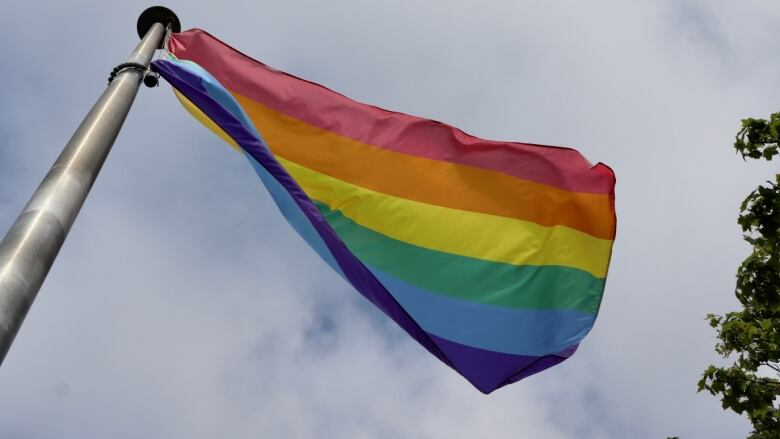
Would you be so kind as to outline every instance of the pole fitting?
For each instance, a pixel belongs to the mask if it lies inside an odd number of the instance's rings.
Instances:
[[[155,72],[148,68],[143,78],[143,82],[148,88],[152,88],[158,86],[159,82],[159,73]]]
[[[161,23],[166,28],[170,25],[170,31],[176,33],[181,32],[181,25],[179,19],[174,12],[167,8],[162,6],[153,6],[143,11],[139,17],[137,23],[137,29],[139,37],[143,38],[147,31],[156,23]],[[162,40],[157,48],[160,49],[164,46]]]
[[[147,71],[147,66],[139,63],[131,62],[125,62],[120,64],[113,68],[109,76],[108,81],[109,84],[123,71],[127,69],[134,69],[139,71],[145,75]]]

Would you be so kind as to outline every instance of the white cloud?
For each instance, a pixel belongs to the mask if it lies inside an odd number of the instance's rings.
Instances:
[[[605,299],[597,325],[574,357],[561,365],[485,397],[396,329],[337,278],[285,224],[247,164],[183,113],[166,88],[142,91],[102,173],[0,373],[0,437],[477,437],[738,437],[749,429],[744,419],[722,411],[716,398],[694,392],[700,372],[716,358],[704,314],[734,309],[733,272],[746,251],[735,223],[737,204],[747,192],[774,172],[768,164],[744,164],[729,148],[740,117],[778,112],[776,76],[780,69],[775,34],[780,17],[770,1],[753,1],[733,6],[700,1],[643,3],[605,2],[317,2],[217,6],[171,3],[186,27],[202,27],[257,58],[367,102],[452,123],[480,136],[575,146],[593,161],[605,161],[617,171],[619,229]],[[134,20],[146,4],[78,2],[67,5],[26,2],[7,5],[0,22],[0,50],[7,80],[0,85],[0,227],[5,231],[100,90],[107,74],[135,45]]]

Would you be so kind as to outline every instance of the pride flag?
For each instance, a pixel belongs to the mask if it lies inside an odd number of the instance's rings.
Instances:
[[[613,171],[603,163],[593,166],[574,149],[478,139],[446,124],[362,104],[319,85],[273,69],[245,55],[203,31],[198,29],[172,34],[167,44],[167,56],[152,65],[173,87],[178,99],[194,116],[247,157],[288,222],[332,268],[429,351],[485,393],[550,367],[571,356],[594,323],[602,297],[616,226]]]

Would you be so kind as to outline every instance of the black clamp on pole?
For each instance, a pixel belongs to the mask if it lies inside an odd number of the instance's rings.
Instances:
[[[124,70],[129,69],[135,69],[139,71],[143,74],[145,74],[147,70],[146,66],[139,63],[131,62],[126,62],[120,64],[113,68],[109,76],[108,81],[109,84],[115,79],[118,74]]]

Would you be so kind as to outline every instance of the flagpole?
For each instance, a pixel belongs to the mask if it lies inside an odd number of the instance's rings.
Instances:
[[[126,62],[114,68],[108,86],[88,113],[16,220],[0,243],[0,365],[5,357],[18,330],[59,251],[115,140],[120,130],[143,80],[149,85],[156,84],[155,78],[147,75],[147,68],[157,48],[161,48],[168,25],[173,32],[181,31],[179,21],[175,14],[167,8],[156,6],[145,10],[138,18],[137,29],[141,40]]]

